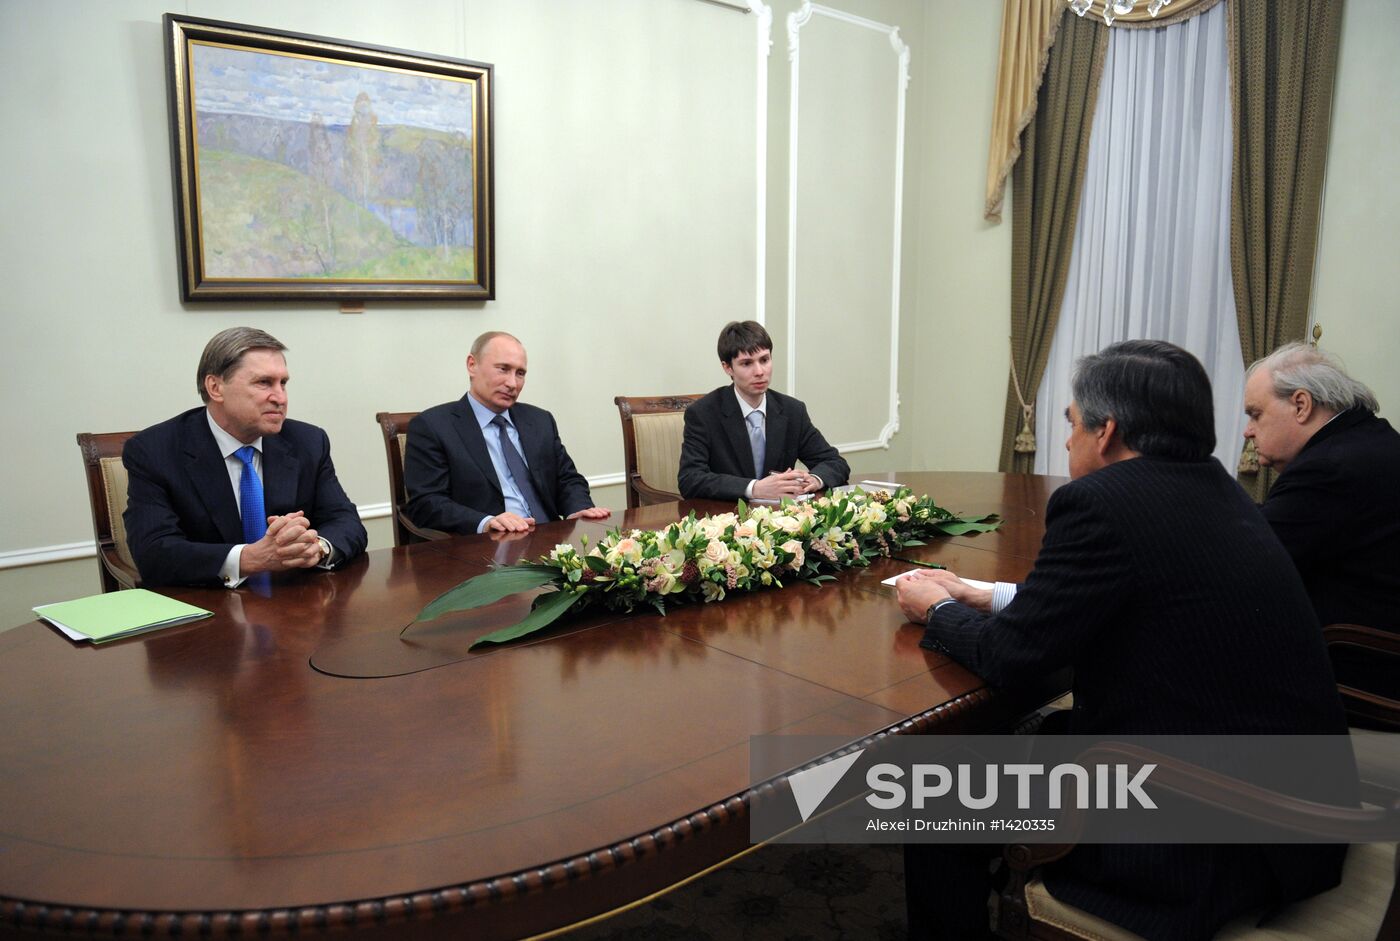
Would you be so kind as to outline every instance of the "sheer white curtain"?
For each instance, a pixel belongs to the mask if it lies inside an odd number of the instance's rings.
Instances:
[[[1229,260],[1230,195],[1232,144],[1225,3],[1180,24],[1158,29],[1112,29],[1091,140],[1064,302],[1036,403],[1036,473],[1068,474],[1066,410],[1075,360],[1123,339],[1166,339],[1189,350],[1201,360],[1212,380],[1216,410],[1217,456],[1233,476],[1242,442],[1243,370]]]

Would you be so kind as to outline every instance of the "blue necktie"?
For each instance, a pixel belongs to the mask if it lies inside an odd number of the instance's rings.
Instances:
[[[529,509],[530,516],[539,523],[549,522],[549,518],[542,510],[542,506],[532,485],[527,466],[508,435],[508,422],[503,415],[497,414],[490,423],[496,427],[499,436],[501,448],[508,470]]]
[[[764,425],[764,414],[757,410],[749,412],[747,419],[749,427],[749,436],[755,471],[755,478],[760,478],[764,476],[764,461],[766,453],[766,439]]]
[[[264,497],[262,483],[254,467],[253,458],[256,452],[252,446],[244,446],[233,453],[242,462],[243,466],[239,489],[242,526],[244,541],[249,544],[257,542],[267,533],[267,518],[264,507]]]

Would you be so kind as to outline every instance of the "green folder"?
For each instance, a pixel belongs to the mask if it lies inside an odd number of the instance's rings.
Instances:
[[[91,596],[70,601],[38,606],[32,609],[37,616],[53,625],[71,639],[78,641],[90,640],[96,645],[209,617],[211,612],[145,589],[131,589]]]

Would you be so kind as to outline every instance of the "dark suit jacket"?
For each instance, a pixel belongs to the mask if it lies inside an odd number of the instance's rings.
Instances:
[[[405,510],[416,525],[450,532],[475,533],[482,519],[505,511],[504,497],[479,424],[465,394],[461,400],[429,408],[410,422],[405,453],[405,484],[409,501]],[[550,521],[593,506],[587,482],[575,467],[561,441],[552,415],[544,410],[518,402],[507,413],[518,432],[532,484]]]
[[[836,449],[829,445],[812,423],[802,401],[768,389],[767,398],[765,467],[754,468],[747,427],[732,386],[724,386],[696,401],[686,410],[678,479],[682,497],[727,500],[742,499],[749,482],[776,470],[788,470],[800,461],[829,488],[844,485],[849,478],[849,466]]]
[[[218,584],[218,571],[233,546],[244,542],[241,519],[226,464],[208,427],[205,407],[199,407],[138,433],[125,444],[122,458],[129,476],[128,505],[124,515],[128,544],[145,585]],[[364,552],[368,536],[355,508],[336,478],[327,435],[321,428],[287,418],[280,433],[263,439],[264,506],[269,516],[303,510],[313,528],[336,548],[338,565]]]
[[[1296,565],[1322,624],[1355,623],[1400,632],[1400,435],[1384,420],[1363,409],[1353,409],[1341,414],[1317,432],[1279,476],[1261,509]]]
[[[1345,733],[1346,724],[1316,619],[1293,565],[1256,507],[1216,461],[1180,462],[1143,457],[1116,463],[1059,488],[1048,504],[1045,538],[1033,569],[1014,599],[999,615],[987,616],[959,604],[942,604],[930,619],[924,645],[944,650],[995,686],[1009,686],[1068,665],[1074,670],[1074,705],[1067,732],[1084,735]],[[1206,938],[1230,916],[1259,902],[1301,897],[1337,884],[1344,846],[1084,845],[1047,871],[1046,884],[1055,896],[1150,938]]]

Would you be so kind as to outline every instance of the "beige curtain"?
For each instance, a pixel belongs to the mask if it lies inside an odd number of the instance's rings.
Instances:
[[[1235,123],[1231,232],[1231,262],[1243,358],[1247,365],[1287,341],[1305,339],[1340,33],[1342,0],[1231,0],[1231,71],[1233,119]],[[1242,455],[1240,481],[1260,501],[1276,476],[1270,469],[1259,470],[1251,444]]]
[[[996,91],[987,174],[987,189],[984,215],[986,219],[1000,222],[1006,178],[1021,152],[1021,133],[1035,114],[1038,90],[1051,46],[1066,8],[1064,0],[1004,0],[1004,6]]]
[[[1011,313],[1012,375],[1009,380],[999,467],[1002,471],[1031,472],[1034,454],[1023,440],[1018,451],[1017,436],[1027,417],[1023,404],[1034,403],[1062,303],[1095,104],[1109,34],[1102,23],[1072,15],[1064,16],[1046,66],[1035,115],[1022,134],[1022,153],[1013,170],[1013,211]]]

